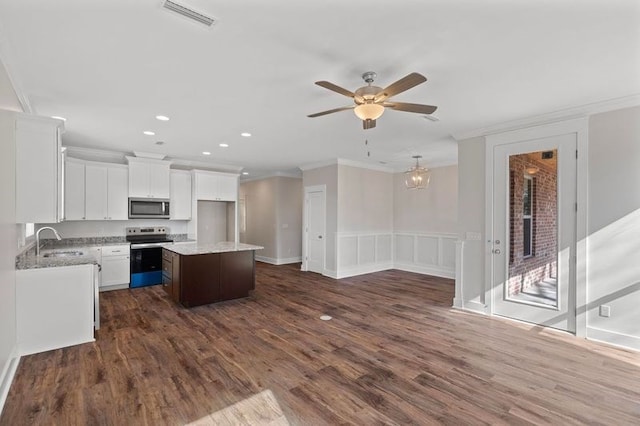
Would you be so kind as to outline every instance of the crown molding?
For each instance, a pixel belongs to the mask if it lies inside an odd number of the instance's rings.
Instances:
[[[519,129],[541,125],[561,121],[589,116],[594,114],[612,111],[631,107],[640,106],[640,94],[634,94],[628,96],[597,102],[580,106],[568,108],[544,114],[506,122],[474,130],[469,132],[458,133],[452,135],[457,141],[461,140]]]
[[[0,26],[0,59],[15,93],[22,108],[22,112],[29,114],[33,114],[35,113],[31,105],[29,98],[24,90],[20,80],[15,71],[14,61],[11,47],[6,37],[3,32]]]
[[[359,161],[341,158],[332,159],[300,166],[298,167],[303,171],[304,171],[335,165],[341,165],[354,167],[390,173],[394,173],[394,169],[386,166]]]

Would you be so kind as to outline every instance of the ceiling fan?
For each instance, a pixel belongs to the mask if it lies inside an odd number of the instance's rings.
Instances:
[[[422,75],[414,72],[393,83],[385,88],[374,86],[372,84],[377,75],[375,72],[369,71],[362,74],[363,79],[368,85],[358,88],[354,93],[348,90],[326,81],[317,81],[315,84],[353,99],[355,105],[342,107],[308,115],[311,118],[346,110],[353,109],[355,113],[363,122],[363,129],[370,129],[376,127],[376,121],[384,112],[386,107],[394,110],[428,115],[433,113],[437,108],[436,106],[390,101],[389,98],[403,92],[424,82],[428,79]]]

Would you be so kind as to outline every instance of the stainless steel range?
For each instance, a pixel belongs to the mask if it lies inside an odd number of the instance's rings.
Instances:
[[[167,237],[168,233],[168,228],[164,227],[130,227],[126,229],[126,240],[131,243],[130,262],[130,287],[133,288],[161,284],[162,282],[162,244],[171,243],[174,241]]]

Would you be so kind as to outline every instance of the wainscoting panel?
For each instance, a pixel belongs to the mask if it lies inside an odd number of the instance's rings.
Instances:
[[[404,232],[394,234],[394,268],[407,271],[449,278],[455,278],[456,241],[457,239],[457,234],[415,233]]]
[[[390,269],[393,267],[392,252],[393,233],[336,233],[338,268],[336,274],[336,278],[342,278]]]

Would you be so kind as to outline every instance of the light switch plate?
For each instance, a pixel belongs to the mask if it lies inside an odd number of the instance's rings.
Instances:
[[[606,305],[600,305],[600,311],[599,313],[601,317],[610,317],[610,306]]]

